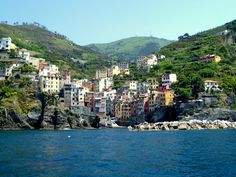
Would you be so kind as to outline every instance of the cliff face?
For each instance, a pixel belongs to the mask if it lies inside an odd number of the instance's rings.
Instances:
[[[192,119],[201,120],[206,120],[210,121],[219,120],[224,120],[232,122],[236,121],[236,110],[229,109],[225,108],[206,108],[197,111],[186,113],[178,115],[177,120],[185,121],[194,120]]]
[[[27,121],[27,115],[21,114],[17,114],[14,109],[7,110],[9,109],[4,109],[0,110],[0,129],[10,130],[15,129],[33,129],[33,128]]]
[[[91,116],[87,117],[76,114],[69,112],[64,112],[60,110],[56,107],[54,106],[50,106],[50,107],[46,109],[43,117],[43,121],[41,122],[39,126],[38,127],[38,122],[40,118],[40,114],[39,111],[30,112],[27,114],[18,113],[13,109],[2,109],[0,112],[0,129],[5,130],[29,129],[56,129],[77,128],[98,128],[99,126],[99,119],[95,116]]]

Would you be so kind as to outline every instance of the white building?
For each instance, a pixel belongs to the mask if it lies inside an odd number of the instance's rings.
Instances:
[[[219,87],[219,82],[214,80],[205,80],[204,83],[205,92],[208,92],[220,90]]]
[[[65,84],[64,87],[64,104],[66,108],[69,108],[78,106],[82,106],[86,105],[84,103],[85,99],[86,89],[83,88],[76,84]]]
[[[11,48],[11,43],[12,45],[11,38],[9,37],[4,37],[6,38],[1,38],[0,43],[0,49],[5,50],[10,50]]]
[[[18,52],[19,57],[25,59],[26,61],[30,60],[30,52],[25,49],[23,49],[19,50],[19,54]]]
[[[164,74],[162,77],[162,86],[170,85],[175,82],[177,82],[177,75],[175,74]]]
[[[137,60],[137,67],[140,67],[138,68],[143,67],[152,68],[154,64],[155,66],[158,62],[158,60],[156,56],[157,55],[152,54],[146,57],[142,57]]]
[[[44,76],[58,74],[59,72],[59,70],[57,66],[52,64],[46,64],[42,66],[39,70],[39,76]]]
[[[105,98],[109,98],[113,101],[115,99],[116,95],[116,90],[110,90],[108,91],[104,91],[103,93]]]
[[[106,68],[107,69],[96,70],[96,77],[94,78],[98,79],[107,78],[108,76],[108,69]]]
[[[2,66],[4,67],[0,67],[0,80],[4,80],[11,76],[12,74],[13,66]]]
[[[109,77],[110,78],[105,78],[99,79],[98,84],[98,91],[101,92],[110,88],[113,86],[113,79]]]
[[[136,81],[130,81],[129,85],[129,89],[132,90],[137,90],[137,88],[138,82]]]
[[[19,62],[14,62],[16,63],[12,63],[13,70],[15,68],[17,68],[21,66],[21,63]]]
[[[166,58],[165,55],[161,55],[157,58],[160,59],[165,59]]]
[[[108,69],[108,77],[113,77],[115,75],[119,75],[120,73],[120,68],[116,65],[112,66],[112,67]]]
[[[148,58],[147,61],[147,65],[151,67],[154,65],[156,65],[158,63],[158,59],[157,59],[156,55],[152,54],[147,57]]]

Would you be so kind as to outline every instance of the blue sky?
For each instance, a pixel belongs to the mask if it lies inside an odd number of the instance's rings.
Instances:
[[[56,31],[67,36],[76,43],[83,45],[93,43],[102,43],[109,42],[128,37],[139,36],[152,36],[170,39],[174,39],[186,32],[190,34],[194,34],[201,31],[221,25],[232,20],[236,19],[236,15],[235,11],[236,5],[236,0],[149,0],[37,0],[13,0],[9,1],[5,0],[1,4],[0,20],[6,20],[12,23],[16,21],[37,22],[46,26],[52,31]]]

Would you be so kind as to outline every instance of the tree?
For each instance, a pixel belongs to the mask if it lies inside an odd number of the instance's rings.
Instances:
[[[24,64],[24,65],[20,67],[21,72],[24,73],[30,73],[35,72],[38,70],[26,64]]]
[[[191,99],[190,89],[188,88],[178,88],[175,90],[177,95],[177,99],[185,102],[186,101],[190,99]]]
[[[233,21],[227,24],[227,29],[231,30],[235,32],[236,32],[236,20]]]
[[[205,91],[204,90],[204,85],[201,77],[197,75],[198,76],[193,77],[191,81],[192,87],[192,96],[196,99],[198,97],[198,93],[201,92]]]

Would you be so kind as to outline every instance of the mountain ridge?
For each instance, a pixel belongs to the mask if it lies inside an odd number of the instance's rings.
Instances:
[[[131,61],[135,60],[139,57],[141,56],[145,56],[154,52],[164,46],[174,41],[172,41],[162,38],[161,38],[141,36],[139,37],[130,37],[107,43],[103,43],[91,44],[85,46],[88,47],[93,50],[101,53],[115,59],[119,61],[127,60],[128,61],[132,60]]]

